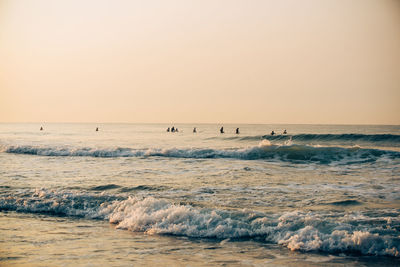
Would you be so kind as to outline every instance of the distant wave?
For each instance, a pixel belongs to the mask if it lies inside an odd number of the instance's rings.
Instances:
[[[186,205],[175,204],[164,200],[149,197],[142,199],[130,197],[126,199],[119,199],[103,195],[94,195],[42,189],[33,191],[11,193],[0,195],[0,210],[10,210],[20,212],[50,214],[60,216],[74,216],[107,220],[118,228],[150,234],[166,234],[170,235],[217,239],[233,239],[254,238],[259,241],[279,244],[291,250],[306,251],[322,251],[332,253],[357,253],[365,255],[380,255],[400,257],[400,240],[399,236],[400,222],[399,212],[395,210],[381,211],[379,214],[333,212],[305,212],[297,211],[271,215],[249,211],[236,212],[217,209],[204,209]]]
[[[299,134],[295,135],[265,135],[261,138],[273,141],[285,141],[290,139],[294,141],[327,141],[325,142],[334,141],[346,141],[359,142],[357,141],[366,142],[391,142],[400,143],[400,135],[386,134],[372,134],[370,135],[366,134]]]
[[[271,141],[277,141],[284,142],[290,140],[296,142],[296,141],[304,143],[328,142],[345,143],[380,143],[378,144],[386,143],[396,145],[400,145],[400,135],[386,134],[324,134],[303,134],[287,135],[278,134],[274,135],[267,135],[245,136],[241,135],[221,137],[224,139],[229,140],[254,141],[265,139]],[[209,139],[220,139],[221,135],[217,137],[212,137]]]
[[[247,160],[260,160],[264,159],[294,162],[313,162],[325,164],[335,161],[349,161],[358,163],[374,161],[383,156],[390,158],[400,158],[400,152],[386,150],[359,148],[361,147],[352,147],[348,148],[344,147],[310,146],[304,145],[271,145],[266,139],[257,146],[239,149],[229,149],[221,150],[209,148],[198,148],[144,149],[118,148],[107,149],[87,148],[66,148],[50,147],[28,146],[10,146],[3,148],[3,152],[9,153],[35,155],[43,156],[96,157],[112,158],[115,157],[161,157],[184,158],[229,158]]]

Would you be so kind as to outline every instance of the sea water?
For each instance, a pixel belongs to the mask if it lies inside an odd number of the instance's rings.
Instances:
[[[131,124],[0,124],[0,265],[38,266],[63,265],[83,266],[92,265],[122,266],[131,265],[191,266],[340,265],[400,265],[400,126],[291,125]],[[176,126],[180,132],[166,132],[167,127]],[[240,127],[240,134],[235,134],[236,127]],[[225,134],[218,132],[223,125]],[[281,134],[286,128],[288,135]],[[191,132],[195,126],[198,133]]]

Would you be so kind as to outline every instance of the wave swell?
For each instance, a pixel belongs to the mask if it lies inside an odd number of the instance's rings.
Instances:
[[[106,158],[121,157],[161,157],[184,158],[230,158],[246,160],[258,160],[265,159],[286,161],[293,162],[315,162],[325,164],[342,160],[361,163],[374,161],[381,157],[396,158],[400,158],[400,152],[387,150],[371,149],[356,147],[347,148],[343,147],[315,146],[299,145],[271,145],[268,140],[264,140],[257,146],[238,149],[227,149],[223,150],[208,148],[197,148],[147,149],[115,148],[106,149],[88,148],[69,148],[47,147],[23,146],[9,146],[3,149],[4,152],[9,153],[48,156],[93,157],[102,157]]]
[[[41,189],[33,192],[18,193],[0,197],[0,210],[12,210],[33,213],[47,213],[64,216],[75,216],[107,220],[118,228],[150,234],[163,234],[201,238],[232,239],[253,238],[262,242],[270,242],[282,245],[292,250],[307,251],[322,251],[332,253],[356,253],[366,255],[380,255],[400,257],[400,240],[399,235],[400,221],[398,212],[391,210],[377,217],[372,214],[329,212],[331,213],[294,211],[281,214],[269,215],[249,211],[235,212],[216,209],[206,209],[196,208],[189,205],[181,205],[150,197],[141,199],[131,197],[122,200],[99,195],[77,194],[68,192]]]
[[[311,142],[316,141],[323,141],[327,142],[334,141],[368,142],[387,142],[400,143],[400,135],[386,134],[369,134],[371,135],[365,134],[299,134],[295,135],[275,135],[273,136],[269,135],[265,135],[261,137],[271,141],[285,141],[291,139],[294,141],[307,141]]]

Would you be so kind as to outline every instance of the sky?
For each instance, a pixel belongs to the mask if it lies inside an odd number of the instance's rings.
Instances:
[[[400,0],[394,0],[192,0],[107,1],[103,0],[0,0],[0,122],[122,122],[145,123],[281,123],[362,124],[400,124]]]

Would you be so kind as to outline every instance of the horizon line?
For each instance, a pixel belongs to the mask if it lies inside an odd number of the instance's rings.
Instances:
[[[172,122],[115,122],[71,122],[73,121],[65,122],[8,122],[0,121],[0,124],[204,124],[216,124],[223,125],[221,124],[232,125],[236,124],[243,125],[328,125],[349,126],[353,125],[368,126],[400,126],[400,124],[394,124],[372,123],[247,123],[239,122],[241,123],[227,122]]]

